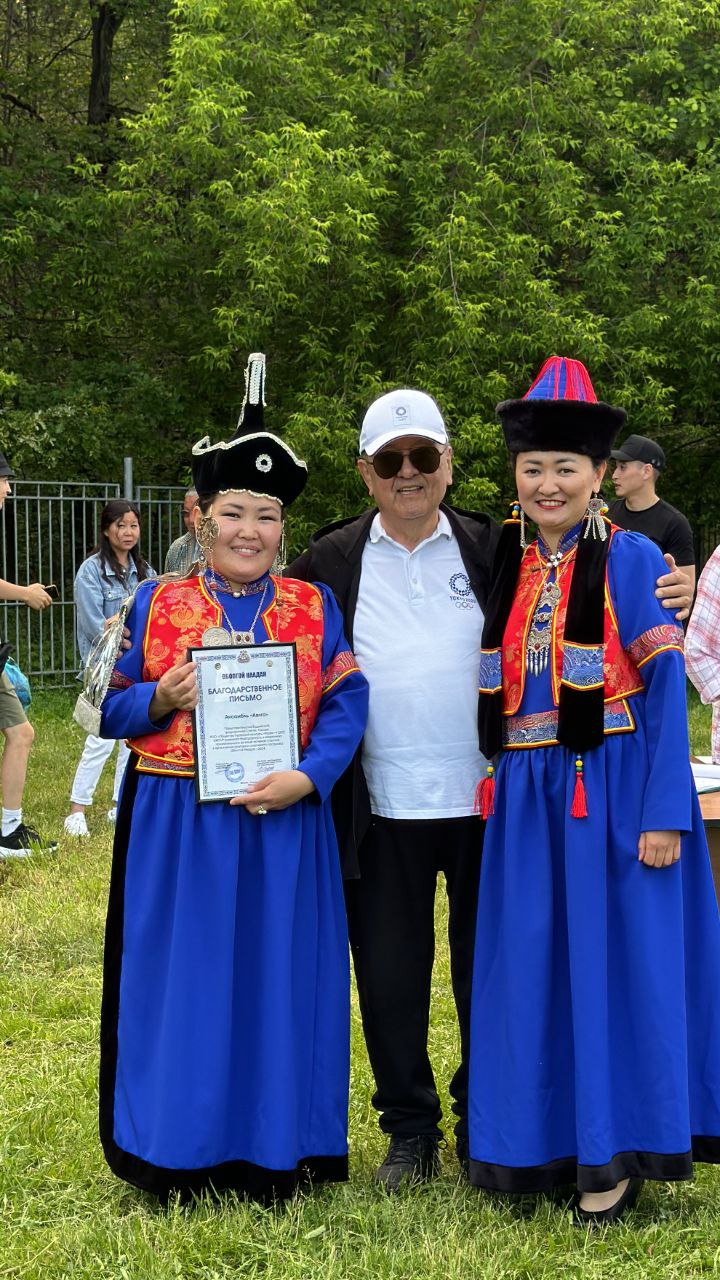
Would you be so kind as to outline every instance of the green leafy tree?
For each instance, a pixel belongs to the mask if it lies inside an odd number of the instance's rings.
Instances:
[[[3,125],[0,196],[6,423],[23,449],[43,421],[45,466],[56,475],[81,458],[91,475],[131,451],[148,478],[185,479],[190,442],[205,432],[228,432],[238,410],[247,351],[269,353],[270,422],[289,431],[317,477],[295,520],[297,541],[314,525],[357,508],[363,499],[351,466],[359,417],[370,398],[389,386],[410,382],[437,394],[455,435],[459,502],[501,510],[510,485],[494,411],[496,400],[523,392],[544,356],[557,351],[586,360],[600,395],[628,407],[632,429],[657,436],[672,454],[665,492],[695,519],[720,519],[717,449],[719,271],[715,216],[720,191],[716,137],[720,136],[720,3],[671,0],[474,0],[363,0],[358,4],[286,0],[177,0],[168,8],[143,2],[21,5],[4,0],[14,16],[5,64],[13,70]],[[109,86],[96,126],[86,124],[96,34],[102,17],[113,36]]]
[[[104,127],[88,127],[87,119],[93,68],[93,21],[99,6],[62,0],[5,0],[0,45],[3,72],[0,90],[0,364],[5,373],[0,388],[4,410],[0,423],[2,442],[18,467],[35,476],[116,476],[121,456],[150,434],[156,402],[143,418],[143,403],[153,400],[144,371],[127,377],[122,354],[91,338],[85,318],[91,308],[96,316],[106,310],[92,267],[97,258],[110,270],[122,272],[122,252],[108,199],[112,185],[110,171],[127,142],[122,118],[140,113],[156,90],[166,61],[168,7],[163,0],[129,0],[124,6],[124,23],[115,35],[113,71],[110,87],[112,110]],[[118,423],[118,388],[122,399],[133,397],[141,411]],[[126,443],[119,438],[118,424],[129,432]]]

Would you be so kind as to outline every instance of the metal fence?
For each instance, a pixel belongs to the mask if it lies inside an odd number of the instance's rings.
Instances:
[[[177,487],[140,486],[135,489],[134,500],[140,509],[141,517],[141,543],[144,557],[158,572],[162,572],[168,547],[175,538],[186,532],[182,517],[182,504],[186,489]]]
[[[55,583],[60,598],[49,608],[39,612],[17,602],[0,602],[0,635],[14,646],[14,658],[35,684],[46,687],[74,685],[80,662],[76,641],[73,584],[78,567],[98,544],[100,512],[107,501],[121,496],[121,485],[108,483],[12,481],[12,496],[6,500],[0,522],[0,577],[12,583]],[[185,490],[180,487],[139,486],[133,489],[131,460],[126,460],[124,493],[139,505],[141,516],[141,546],[146,560],[161,573],[167,548],[174,538],[185,531],[182,519],[182,501]]]
[[[78,566],[97,547],[100,513],[106,502],[121,495],[120,484],[13,480],[13,496],[6,500],[0,523],[0,577],[13,583],[55,583],[60,599],[42,613],[15,602],[0,602],[0,636],[14,644],[14,658],[34,683],[46,687],[74,685],[80,662],[76,641],[73,585]],[[127,458],[124,467],[123,494],[137,503],[141,514],[141,544],[144,557],[158,572],[162,572],[168,545],[185,530],[182,519],[183,488],[133,484],[132,459]],[[695,530],[698,573],[720,541],[720,529],[703,525]]]

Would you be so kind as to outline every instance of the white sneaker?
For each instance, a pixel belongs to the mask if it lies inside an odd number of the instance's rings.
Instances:
[[[64,830],[66,834],[77,837],[85,837],[90,835],[87,825],[84,813],[80,812],[73,812],[66,817],[64,821]]]
[[[117,816],[117,806],[113,806],[106,814],[106,819],[109,824],[114,825],[116,824]]]

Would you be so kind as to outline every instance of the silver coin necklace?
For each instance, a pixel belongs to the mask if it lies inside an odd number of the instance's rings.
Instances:
[[[255,644],[254,629],[256,625],[264,604],[270,579],[266,580],[256,612],[249,630],[235,630],[216,592],[206,578],[206,583],[213,599],[223,615],[226,626],[214,626],[206,629],[202,636],[202,647],[218,647],[231,645]]]

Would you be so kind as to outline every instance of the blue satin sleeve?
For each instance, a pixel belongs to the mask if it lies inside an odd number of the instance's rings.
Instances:
[[[316,584],[323,597],[324,627],[322,660],[323,666],[323,691],[317,718],[299,766],[312,780],[318,800],[326,801],[333,786],[350,763],[361,741],[367,722],[369,691],[367,681],[359,670],[343,632],[342,617],[332,594],[321,584]]]
[[[691,777],[682,628],[672,620],[655,595],[657,580],[668,568],[657,546],[642,535],[623,532],[614,535],[608,558],[608,584],[623,646],[637,666],[645,689],[643,703],[648,763],[642,814],[642,831],[670,830],[687,831],[692,830],[692,803],[693,785]]]

